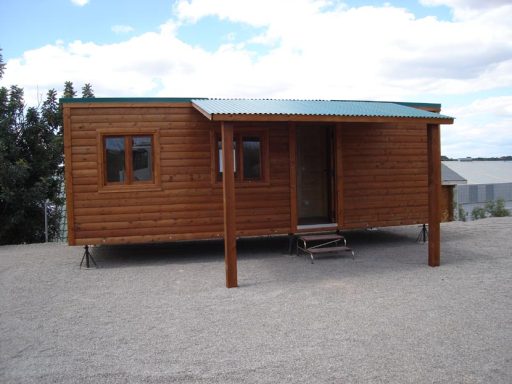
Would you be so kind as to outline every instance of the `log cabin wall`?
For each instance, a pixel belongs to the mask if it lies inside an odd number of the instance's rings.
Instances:
[[[145,243],[149,242],[215,238],[223,236],[223,217],[222,184],[212,179],[212,132],[219,127],[219,123],[209,121],[192,107],[190,103],[96,104],[71,103],[64,106],[66,186],[68,214],[69,245]],[[269,175],[266,182],[259,185],[236,185],[237,235],[264,235],[274,233],[288,233],[290,229],[290,204],[288,155],[288,125],[272,123],[272,126],[261,124],[257,127],[267,131],[269,158],[263,160],[268,162]],[[156,134],[154,155],[156,184],[150,188],[137,188],[123,191],[121,186],[117,191],[102,187],[102,159],[100,134],[124,134],[151,132]],[[235,124],[235,135],[238,128]]]
[[[382,124],[364,123],[342,123],[338,128],[338,132],[341,136],[343,177],[342,194],[343,219],[340,224],[344,229],[402,225],[426,223],[428,219],[428,181],[427,130],[425,124],[405,123],[386,123]]]
[[[454,185],[442,185],[441,191],[440,204],[441,213],[440,214],[441,222],[447,222],[454,220],[453,210],[454,212],[454,203],[453,199],[454,191]]]
[[[276,234],[286,234],[291,232],[290,227],[290,179],[289,156],[288,127],[287,123],[235,123],[234,128],[234,133],[255,129],[266,130],[268,137],[268,151],[263,150],[262,158],[263,168],[267,167],[268,179],[262,183],[235,184],[236,204],[236,220],[237,234],[241,236],[250,236]]]

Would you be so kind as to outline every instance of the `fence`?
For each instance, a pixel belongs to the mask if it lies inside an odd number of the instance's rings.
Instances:
[[[455,187],[455,202],[454,206],[463,208],[468,215],[467,219],[471,221],[471,213],[474,208],[479,207],[484,207],[485,203],[489,201],[495,201],[502,198],[505,202],[505,208],[512,210],[512,183],[497,183],[495,184],[460,184]],[[458,217],[458,212],[456,212],[456,217]]]

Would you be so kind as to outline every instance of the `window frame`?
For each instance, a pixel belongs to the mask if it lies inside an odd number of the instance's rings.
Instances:
[[[126,129],[112,129],[98,130],[97,135],[98,167],[98,191],[103,192],[128,191],[144,191],[153,189],[157,190],[161,190],[160,167],[160,150],[159,129]],[[125,171],[126,173],[125,180],[121,182],[107,182],[106,141],[107,137],[123,137],[125,149]],[[152,171],[152,179],[139,181],[133,179],[133,154],[132,147],[133,137],[147,137],[148,135],[151,139],[152,157],[151,167]]]
[[[269,157],[268,159],[269,150],[268,129],[264,128],[255,128],[235,127],[233,135],[233,141],[235,143],[235,154],[234,158],[236,163],[235,185],[240,186],[262,186],[269,185]],[[247,137],[250,138],[259,138],[260,144],[260,179],[249,179],[244,177],[244,166],[243,139]],[[219,147],[218,143],[222,141],[221,129],[217,128],[211,130],[211,138],[212,160],[211,174],[212,184],[218,186],[222,186],[222,172],[219,171]]]

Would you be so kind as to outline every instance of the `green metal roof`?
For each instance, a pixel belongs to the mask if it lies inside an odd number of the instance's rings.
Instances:
[[[93,98],[60,98],[60,103],[127,103],[167,103],[190,102],[193,100],[198,100],[201,98],[185,97],[120,97],[111,97],[99,98],[95,97]]]
[[[408,118],[443,119],[453,120],[453,118],[442,114],[427,111],[420,108],[439,110],[442,105],[431,103],[396,102],[372,101],[328,100],[262,99],[217,99],[182,97],[178,98],[154,98],[138,97],[136,98],[61,98],[60,103],[168,103],[191,102],[195,107],[211,117],[215,115],[272,115],[276,117],[281,116],[301,116],[364,117]]]
[[[452,119],[451,117],[437,113],[427,111],[412,107],[414,105],[425,107],[438,108],[440,104],[410,103],[365,101],[323,100],[294,100],[272,99],[195,99],[191,102],[200,109],[210,115],[220,114],[225,115],[299,115],[324,116],[381,117],[417,118],[438,119]]]

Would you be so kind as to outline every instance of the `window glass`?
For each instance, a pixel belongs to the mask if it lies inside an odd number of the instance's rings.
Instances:
[[[243,159],[243,178],[246,180],[256,180],[261,178],[261,142],[259,137],[242,137]]]
[[[125,141],[124,137],[109,137],[105,139],[106,157],[107,182],[124,182],[125,178]]]
[[[218,153],[218,174],[221,178],[222,177],[223,169],[223,165],[222,146],[222,141],[220,140],[217,141]]]
[[[152,140],[151,136],[133,136],[132,139],[132,161],[133,181],[148,181],[153,179],[152,171]]]
[[[218,174],[220,179],[222,178],[223,170],[223,166],[222,145],[222,141],[218,139],[217,143],[218,151]],[[234,172],[236,176],[237,166],[236,143],[234,139],[233,144],[233,150],[234,168]]]

